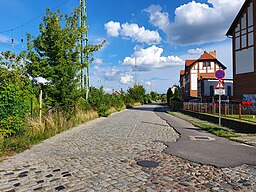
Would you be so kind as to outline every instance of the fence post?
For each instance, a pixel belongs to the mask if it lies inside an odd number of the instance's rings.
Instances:
[[[242,107],[240,103],[239,105],[239,119],[241,122],[242,111]]]
[[[39,101],[40,108],[39,111],[40,109],[39,114],[40,112],[39,117],[39,121],[41,125],[42,121],[42,90],[40,90]]]

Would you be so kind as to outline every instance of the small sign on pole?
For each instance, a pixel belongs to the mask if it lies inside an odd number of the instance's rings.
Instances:
[[[217,127],[221,128],[221,95],[225,95],[225,87],[222,81],[222,80],[225,76],[226,75],[224,70],[217,70],[215,73],[215,77],[219,80],[215,87],[215,95],[219,95],[219,126]]]
[[[215,95],[225,95],[225,89],[218,89],[220,88],[214,90]]]
[[[218,82],[215,86],[215,89],[224,89],[225,87],[221,79],[220,78]]]
[[[215,77],[218,79],[223,79],[225,76],[225,71],[223,70],[217,70],[215,73]]]

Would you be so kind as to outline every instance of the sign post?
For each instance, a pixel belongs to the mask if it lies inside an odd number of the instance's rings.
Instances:
[[[222,80],[225,76],[225,71],[223,70],[217,70],[215,73],[215,77],[219,80],[215,87],[215,95],[219,95],[219,123],[218,128],[221,128],[221,95],[225,95],[225,87],[222,81]]]

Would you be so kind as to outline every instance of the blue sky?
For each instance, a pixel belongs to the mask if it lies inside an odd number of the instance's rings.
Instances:
[[[89,43],[94,44],[98,43],[105,39],[107,41],[102,50],[94,54],[95,62],[90,65],[90,81],[92,86],[98,87],[102,84],[107,91],[124,89],[125,90],[136,82],[144,85],[147,91],[156,91],[160,93],[165,93],[168,88],[174,84],[178,84],[179,78],[179,71],[184,68],[185,59],[196,59],[205,51],[217,50],[217,57],[223,64],[227,66],[227,78],[232,78],[232,71],[231,40],[224,35],[244,2],[244,0],[170,0],[87,0],[87,9],[89,29]],[[26,49],[25,42],[23,46],[19,39],[25,39],[25,34],[29,33],[34,35],[38,35],[38,27],[46,8],[50,8],[54,10],[60,9],[62,13],[70,13],[74,8],[79,6],[79,0],[65,0],[61,1],[43,0],[1,0],[0,5],[0,52],[8,49],[17,52]],[[12,47],[11,42],[12,37],[14,40],[14,48]]]

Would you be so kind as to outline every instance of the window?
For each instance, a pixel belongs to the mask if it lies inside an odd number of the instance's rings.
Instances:
[[[248,46],[252,46],[253,44],[254,38],[253,37],[253,33],[249,33],[248,36]]]
[[[252,26],[253,24],[253,4],[252,2],[248,8],[248,26]]]
[[[210,67],[211,66],[211,62],[203,62],[203,67]]]
[[[214,86],[210,86],[210,96],[214,96]]]
[[[242,18],[241,21],[241,28],[244,29],[246,28],[246,13],[245,13]]]
[[[238,37],[237,39],[236,37],[235,46],[236,50],[240,49],[240,37]]]
[[[241,51],[245,49],[248,49],[254,45],[254,38],[253,15],[253,3],[250,4],[250,5],[243,14],[241,19],[237,25],[235,29],[234,40],[234,46],[236,51]]]
[[[240,48],[245,48],[247,43],[247,35],[243,35],[242,38],[242,47]]]

